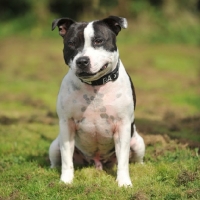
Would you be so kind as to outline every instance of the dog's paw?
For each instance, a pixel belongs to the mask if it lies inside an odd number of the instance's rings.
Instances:
[[[73,181],[74,175],[73,170],[68,170],[64,172],[62,172],[61,176],[60,181],[66,183],[67,184],[71,184]]]
[[[126,180],[124,177],[123,179],[119,179],[121,180],[117,179],[118,185],[120,187],[132,187],[132,184],[130,178],[126,178]]]
[[[118,182],[118,186],[121,187],[132,187],[131,179],[130,178],[129,173],[125,171],[120,171],[122,172],[118,172],[117,179],[116,181]]]

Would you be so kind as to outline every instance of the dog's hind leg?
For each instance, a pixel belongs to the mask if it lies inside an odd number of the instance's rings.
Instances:
[[[61,156],[59,144],[59,141],[58,136],[51,144],[49,150],[49,157],[51,165],[51,168],[53,168],[61,165]]]
[[[133,135],[131,139],[130,146],[131,147],[130,150],[130,162],[144,163],[143,162],[143,160],[145,152],[145,146],[143,138],[137,133],[135,125],[133,125]]]

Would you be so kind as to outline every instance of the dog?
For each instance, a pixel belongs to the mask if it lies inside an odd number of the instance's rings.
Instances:
[[[76,22],[69,18],[65,18],[55,19],[52,23],[52,31],[58,26],[59,32],[63,39],[64,45],[63,51],[65,63],[69,66],[69,70],[62,82],[57,101],[57,111],[59,119],[59,135],[51,144],[49,150],[50,163],[52,168],[58,166],[61,162],[61,181],[67,184],[72,183],[74,176],[74,165],[83,165],[93,163],[97,169],[102,170],[104,165],[112,165],[117,163],[117,182],[119,187],[126,186],[133,186],[129,174],[129,162],[136,162],[143,163],[143,159],[145,152],[145,145],[142,137],[137,133],[134,121],[134,111],[136,103],[136,98],[133,84],[122,63],[119,57],[119,52],[116,45],[116,37],[122,28],[127,28],[127,19],[115,16],[111,16],[104,19],[90,22]]]

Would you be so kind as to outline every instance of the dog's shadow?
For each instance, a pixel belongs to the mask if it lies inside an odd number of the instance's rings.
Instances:
[[[50,162],[49,158],[48,151],[46,151],[48,152],[40,155],[35,156],[37,155],[28,155],[30,156],[26,157],[26,161],[31,162],[36,162],[38,166],[39,167],[47,169],[50,169]],[[109,167],[105,166],[102,171],[106,172],[107,174],[112,176],[115,177],[116,175],[116,167],[112,166],[113,167]],[[81,170],[83,169],[90,168],[94,167],[95,169],[95,165],[94,164],[78,165],[75,164],[74,167],[75,171]],[[55,170],[60,176],[61,174],[61,162],[60,165],[57,167],[52,170]],[[97,168],[96,170],[98,170]]]
[[[26,157],[26,161],[32,163],[36,163],[38,166],[39,167],[47,169],[50,169],[50,163],[48,151],[48,148],[45,148],[45,153],[43,150],[43,153],[39,153],[35,155],[36,154],[30,154],[27,156]],[[40,134],[38,135],[40,135],[40,139],[46,141],[44,142],[48,142],[50,146],[52,139],[45,136],[46,135]],[[59,173],[60,171],[59,166],[58,168],[56,168]]]
[[[110,168],[106,167],[105,166],[104,170],[107,174],[112,176],[115,177],[116,177],[117,172],[116,171],[116,166],[115,168],[114,166]]]
[[[34,155],[34,154],[26,156],[26,161],[28,162],[32,162],[37,163],[38,166],[42,168],[49,169],[50,169],[50,162],[49,158],[48,149],[46,149],[46,152],[38,155]],[[116,169],[115,164],[113,164],[107,163],[107,164],[103,166],[103,170],[101,170],[107,173],[107,174],[112,176],[115,177],[116,175]],[[74,164],[74,167],[75,171],[78,170],[80,170],[88,168],[95,168],[95,164],[91,162],[92,163],[89,163],[85,162],[84,164],[80,165]],[[42,134],[40,134],[40,139],[51,144],[52,140],[53,139],[49,138]],[[60,165],[57,167],[53,169],[59,174],[61,174],[61,162]],[[95,170],[99,171],[98,169]]]
[[[75,163],[74,167],[75,171],[78,170],[80,170],[90,168],[90,169],[94,168],[97,172],[101,172],[101,171],[106,173],[111,176],[116,177],[116,167],[114,165],[111,167],[107,166],[103,166],[103,169],[102,170],[96,169],[95,168],[95,164],[93,163],[89,164],[83,165],[76,165]]]

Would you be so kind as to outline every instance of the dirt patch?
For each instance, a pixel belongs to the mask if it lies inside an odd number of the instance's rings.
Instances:
[[[47,107],[43,101],[39,99],[35,99],[35,100],[30,97],[26,96],[24,96],[19,99],[19,100],[23,105],[30,106],[36,108],[47,109]]]
[[[138,192],[134,194],[134,195],[130,197],[130,200],[149,200],[149,198],[144,192],[140,191],[138,191]]]
[[[185,186],[190,182],[192,182],[198,179],[199,179],[198,174],[197,172],[192,172],[185,170],[181,172],[178,176],[176,182],[178,186],[184,185]]]
[[[200,116],[194,116],[192,117],[188,117],[180,120],[181,126],[183,126],[191,129],[199,133],[200,133]]]
[[[140,119],[136,118],[136,125],[139,132],[140,133],[142,133],[144,138],[145,138],[146,145],[153,145],[157,143],[164,145],[168,144],[170,140],[174,140],[177,144],[179,143],[189,147],[192,148],[199,148],[200,151],[200,116],[196,116],[184,118],[179,118],[174,115],[176,114],[170,113],[166,113],[165,116],[162,121],[160,120]]]
[[[186,191],[187,198],[193,198],[198,199],[198,198],[200,195],[200,189],[191,189]]]
[[[50,111],[49,111],[44,115],[37,115],[23,116],[16,118],[9,117],[4,115],[0,116],[0,124],[3,125],[8,125],[22,123],[38,123],[52,125],[58,124],[58,121],[57,114]]]
[[[44,102],[40,99],[33,99],[32,97],[25,94],[21,94],[17,95],[9,93],[4,93],[6,94],[2,94],[0,95],[0,99],[3,103],[3,101],[10,102],[19,102],[21,105],[33,107],[35,110],[35,108],[44,109],[48,109],[48,108]]]
[[[165,146],[169,143],[170,139],[169,136],[165,135],[161,136],[163,135],[147,135],[141,134],[144,139],[146,146],[154,146],[156,144],[162,144],[160,145]]]
[[[0,116],[0,124],[5,125],[10,125],[18,122],[18,119],[14,118],[12,118],[5,116]]]
[[[186,144],[180,143],[180,141],[171,139],[170,138],[168,135],[149,135],[141,134],[142,138],[143,137],[146,147],[146,151],[148,152],[145,157],[145,160],[158,160],[164,156],[165,156],[170,152],[176,152],[178,148],[179,150],[188,148],[188,145]],[[151,148],[148,148],[149,147]]]
[[[1,197],[0,195],[0,200],[11,200],[22,199],[20,197],[22,196],[20,192],[21,191],[15,190],[11,192],[9,196],[10,197]]]

